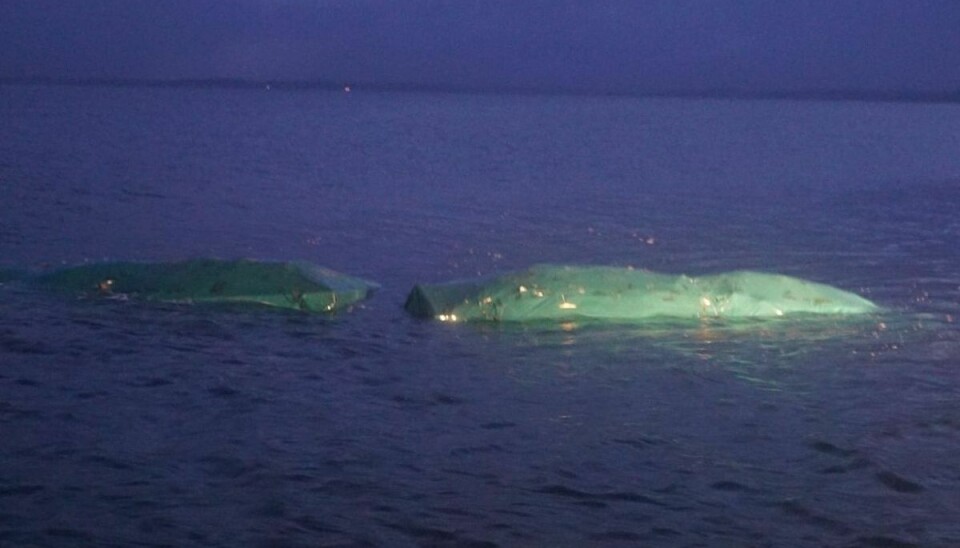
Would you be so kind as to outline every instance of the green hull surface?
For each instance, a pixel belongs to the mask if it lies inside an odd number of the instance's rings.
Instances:
[[[415,286],[408,297],[405,307],[412,315],[444,321],[494,321],[509,322],[590,319],[629,322],[660,318],[673,319],[731,318],[770,318],[800,314],[841,315],[870,313],[880,310],[875,304],[855,294],[826,285],[781,275],[747,271],[737,271],[698,277],[670,275],[619,267],[536,265],[527,270],[510,273],[490,279]]]
[[[212,303],[243,303],[314,312],[332,312],[349,306],[365,298],[377,288],[376,284],[315,265],[301,262],[264,262],[248,260],[230,260],[198,259],[179,262],[159,263],[113,262],[70,267],[36,277],[33,281],[42,286],[82,295],[127,296],[134,298],[167,302]]]
[[[16,269],[0,267],[0,284],[11,282],[18,281],[26,277],[27,275],[24,271]]]

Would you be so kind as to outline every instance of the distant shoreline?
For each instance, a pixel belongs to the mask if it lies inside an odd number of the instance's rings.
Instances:
[[[960,90],[949,92],[890,91],[843,89],[804,90],[744,90],[723,88],[691,90],[597,90],[566,88],[444,86],[420,84],[351,82],[337,83],[328,81],[296,80],[279,81],[232,79],[186,79],[58,78],[0,78],[0,85],[25,85],[93,87],[185,88],[202,89],[237,89],[291,91],[304,91],[311,90],[357,92],[362,91],[387,92],[473,94],[619,97],[757,100],[828,101],[925,103],[960,103]]]

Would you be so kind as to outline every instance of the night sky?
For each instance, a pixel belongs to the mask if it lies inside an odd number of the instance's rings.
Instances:
[[[924,92],[960,91],[960,0],[651,0],[373,0],[3,0],[0,4],[0,78],[238,79],[315,81],[462,87],[641,91],[727,89],[752,90],[805,90],[844,89]]]

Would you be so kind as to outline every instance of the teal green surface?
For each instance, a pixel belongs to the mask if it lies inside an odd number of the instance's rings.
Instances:
[[[26,273],[22,270],[10,268],[6,268],[0,267],[0,284],[19,280],[26,277]]]
[[[659,318],[695,319],[706,318],[768,318],[804,314],[835,315],[862,314],[880,310],[875,304],[860,296],[831,286],[782,275],[748,271],[737,271],[697,277],[664,274],[618,267],[588,266],[537,265],[528,269],[483,280],[458,281],[433,285],[416,285],[409,295],[405,307],[413,315],[447,321],[500,321],[505,322],[589,319],[621,321],[635,321]]]
[[[178,262],[159,263],[113,262],[76,266],[41,275],[33,280],[39,285],[80,295],[101,296],[123,295],[140,299],[173,302],[211,303],[244,303],[314,312],[332,312],[349,306],[365,298],[378,286],[373,283],[312,264],[301,262],[265,262],[249,260],[232,260],[198,259]]]

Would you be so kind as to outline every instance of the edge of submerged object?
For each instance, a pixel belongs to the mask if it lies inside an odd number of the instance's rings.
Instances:
[[[32,281],[39,286],[87,297],[123,295],[149,301],[193,303],[226,303],[249,304],[319,313],[331,313],[348,307],[366,298],[381,286],[375,283],[307,262],[277,262],[249,260],[192,259],[183,261],[146,263],[138,262],[106,262],[68,267],[36,276]]]
[[[28,273],[24,270],[14,268],[0,267],[0,285],[12,282],[20,281],[28,277]]]
[[[525,270],[509,272],[493,277],[413,286],[404,307],[412,316],[448,322],[482,321],[489,322],[514,322],[591,320],[621,322],[644,322],[659,319],[700,320],[709,319],[770,319],[785,316],[854,316],[883,311],[880,307],[864,297],[829,285],[784,275],[742,270],[695,277],[667,274],[621,267],[538,264]]]

